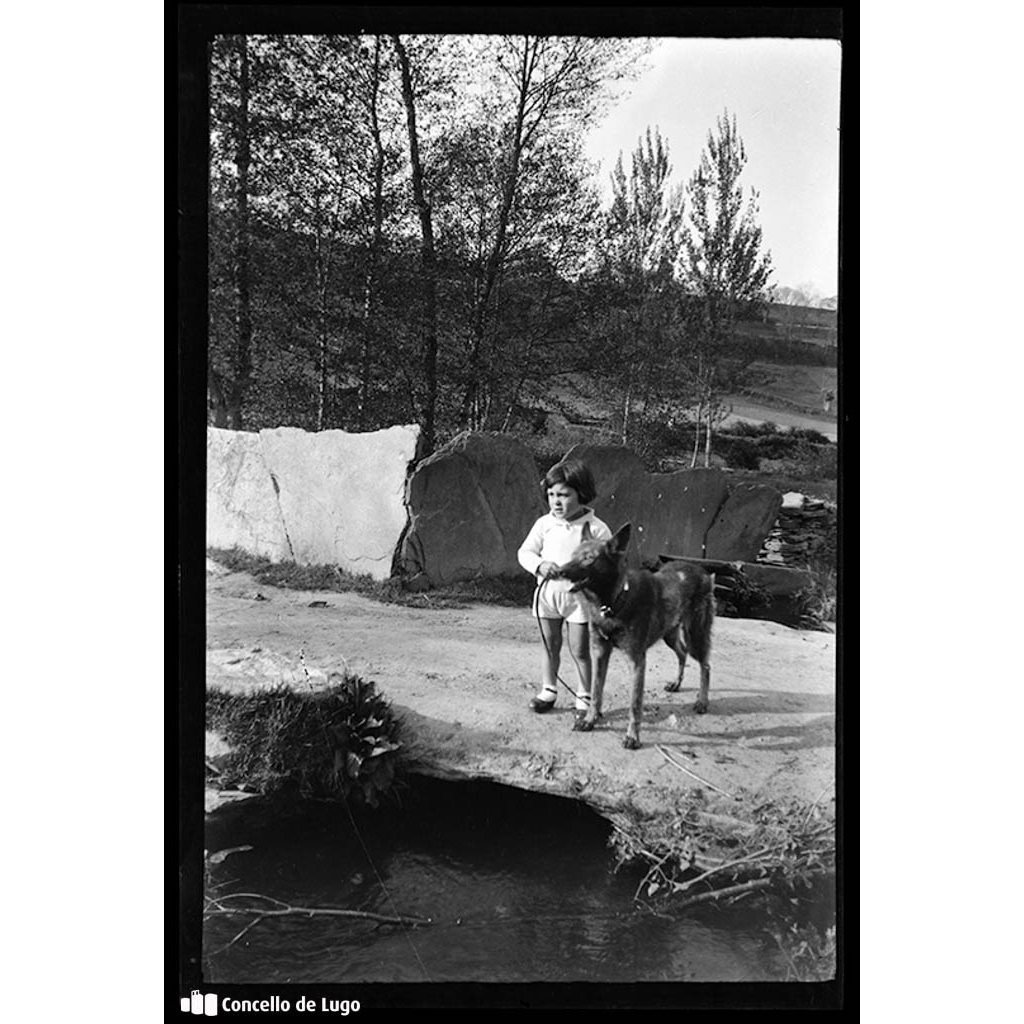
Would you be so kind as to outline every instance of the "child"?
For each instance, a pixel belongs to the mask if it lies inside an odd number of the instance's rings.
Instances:
[[[591,672],[588,623],[583,608],[569,581],[553,578],[561,565],[568,561],[581,542],[584,526],[589,523],[591,538],[599,540],[610,539],[611,532],[607,525],[595,516],[588,504],[597,496],[591,471],[579,459],[560,462],[550,469],[541,482],[551,511],[537,520],[518,551],[518,561],[539,580],[534,606],[544,641],[544,650],[540,693],[530,701],[530,706],[535,712],[544,713],[553,707],[557,696],[556,683],[560,659],[563,619],[568,623],[569,650],[576,664],[579,686],[575,707],[574,731],[580,727],[590,702]]]

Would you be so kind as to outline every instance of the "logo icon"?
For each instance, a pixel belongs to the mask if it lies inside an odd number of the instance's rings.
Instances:
[[[190,997],[181,997],[181,1012],[211,1016],[217,1015],[217,996],[213,993],[203,995],[197,990],[192,990]]]

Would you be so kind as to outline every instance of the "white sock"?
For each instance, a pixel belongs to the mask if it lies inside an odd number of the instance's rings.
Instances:
[[[580,710],[584,711],[589,710],[591,702],[591,698],[589,693],[584,693],[581,691],[577,693],[575,704],[575,710],[580,711]]]
[[[557,697],[557,691],[554,687],[549,688],[548,684],[544,684],[536,699],[541,701],[553,703]]]

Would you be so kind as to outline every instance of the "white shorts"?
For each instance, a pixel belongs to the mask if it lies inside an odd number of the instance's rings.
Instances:
[[[534,605],[534,614],[539,618],[562,619],[572,623],[587,623],[588,619],[578,595],[570,590],[573,584],[568,580],[549,579],[540,581],[539,589],[535,596]]]

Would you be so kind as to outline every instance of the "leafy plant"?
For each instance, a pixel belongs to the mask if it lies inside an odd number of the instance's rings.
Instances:
[[[794,597],[794,601],[801,626],[821,629],[826,622],[835,622],[837,613],[837,577],[834,565],[820,564],[810,569],[811,581],[809,586],[799,591]]]
[[[740,617],[747,617],[771,604],[772,599],[768,590],[742,571],[732,576],[716,579],[716,595],[722,603],[721,613]]]
[[[237,694],[212,688],[206,692],[207,727],[223,736],[231,751],[219,766],[222,786],[269,794],[293,787],[302,797],[334,797],[377,806],[382,795],[390,791],[396,779],[399,751],[399,723],[393,716],[389,702],[377,691],[374,683],[351,675],[334,673],[325,689],[303,693],[286,686]]]

